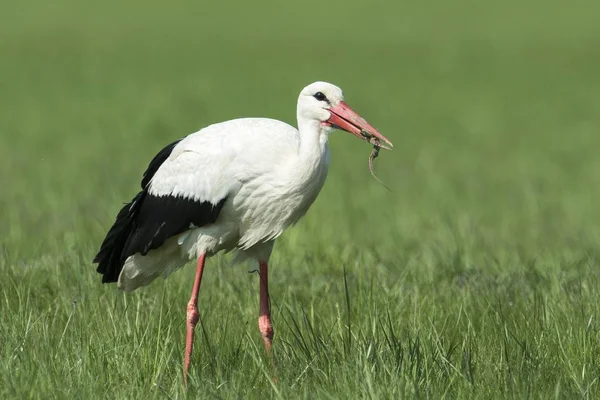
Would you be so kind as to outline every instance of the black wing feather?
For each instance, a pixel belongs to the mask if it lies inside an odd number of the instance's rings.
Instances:
[[[153,158],[145,172],[141,183],[142,189],[129,203],[125,204],[118,214],[114,223],[108,232],[93,262],[98,264],[97,271],[103,275],[102,283],[116,282],[127,257],[139,253],[145,256],[150,250],[159,248],[167,239],[193,227],[201,227],[215,222],[227,198],[220,200],[217,204],[176,196],[157,196],[149,193],[149,183],[162,164],[166,161],[175,147],[181,140],[177,140],[165,147]]]
[[[129,237],[135,229],[135,221],[141,202],[147,193],[139,192],[130,203],[125,204],[117,215],[115,222],[108,232],[102,243],[99,251],[92,261],[98,264],[97,272],[103,274],[102,283],[117,281],[119,273],[126,258],[124,249]]]
[[[146,170],[143,175],[141,183],[141,188],[145,190],[148,186],[152,178],[158,170],[161,165],[166,161],[172,152],[174,148],[182,139],[180,139],[171,143],[165,147],[161,150],[156,155],[150,162]]]
[[[169,238],[179,234],[193,227],[201,227],[215,222],[224,203],[225,199],[214,205],[209,202],[201,202],[177,196],[156,196],[148,194],[142,203],[135,220],[136,228],[131,234],[125,250],[127,256],[138,253],[145,255],[151,250],[159,247]]]

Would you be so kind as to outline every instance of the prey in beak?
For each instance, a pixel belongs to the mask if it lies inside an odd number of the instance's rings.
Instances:
[[[340,101],[338,104],[329,108],[331,117],[325,122],[335,128],[343,130],[348,132],[363,140],[364,140],[377,147],[389,150],[393,147],[392,143],[375,128],[348,106],[344,101]]]

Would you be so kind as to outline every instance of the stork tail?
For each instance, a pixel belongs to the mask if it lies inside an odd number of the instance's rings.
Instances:
[[[104,283],[116,282],[121,271],[126,258],[125,250],[135,228],[135,221],[141,207],[142,201],[145,196],[145,192],[139,192],[130,203],[125,204],[118,214],[116,220],[103,241],[100,249],[92,262],[98,263],[97,272],[103,274],[102,281]]]

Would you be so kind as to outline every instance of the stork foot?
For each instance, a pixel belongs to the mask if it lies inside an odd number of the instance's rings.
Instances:
[[[267,354],[269,354],[271,350],[273,337],[274,337],[274,330],[271,323],[270,316],[266,315],[261,315],[258,320],[259,330],[260,331]]]

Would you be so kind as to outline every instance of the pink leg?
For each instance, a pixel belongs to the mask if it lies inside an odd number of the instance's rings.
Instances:
[[[259,328],[267,354],[269,354],[271,349],[274,332],[271,321],[269,296],[268,289],[268,266],[267,262],[260,262],[260,272],[259,276],[260,282],[260,296],[259,317],[258,322]]]
[[[193,348],[194,331],[199,319],[199,315],[197,306],[198,300],[198,296],[203,273],[204,266],[206,258],[206,254],[204,253],[199,256],[194,284],[189,302],[187,306],[187,327],[186,344],[184,366],[184,383],[187,388],[188,369]]]

